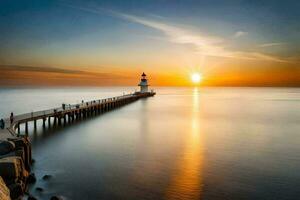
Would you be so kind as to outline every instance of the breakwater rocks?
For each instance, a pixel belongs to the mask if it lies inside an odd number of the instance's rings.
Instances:
[[[1,188],[1,193],[5,194],[10,194],[8,199],[20,199],[24,194],[26,190],[27,181],[30,174],[31,156],[31,147],[28,137],[12,137],[5,140],[0,141],[0,177],[2,181]],[[10,192],[8,193],[6,192],[6,188],[8,188]],[[4,187],[4,182],[6,187]]]
[[[0,199],[3,200],[8,200],[12,199],[10,197],[10,192],[2,178],[0,176]]]

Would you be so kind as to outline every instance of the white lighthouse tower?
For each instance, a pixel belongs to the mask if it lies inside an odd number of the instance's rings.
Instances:
[[[149,87],[148,82],[146,78],[146,75],[143,71],[143,74],[141,76],[141,81],[138,86],[140,86],[140,92],[143,93],[147,93],[148,91],[148,85]]]

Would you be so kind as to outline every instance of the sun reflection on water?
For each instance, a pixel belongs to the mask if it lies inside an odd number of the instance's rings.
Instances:
[[[200,129],[199,110],[199,102],[200,104],[199,95],[199,89],[194,87],[193,95],[193,99],[191,111],[191,123],[190,130],[187,130],[187,133],[184,147],[182,152],[175,167],[176,169],[166,193],[166,199],[201,199],[202,183],[202,179],[201,175],[203,159],[203,155],[202,153],[203,147]]]

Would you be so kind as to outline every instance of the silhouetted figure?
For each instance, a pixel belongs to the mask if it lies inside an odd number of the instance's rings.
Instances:
[[[10,120],[11,125],[12,124],[14,119],[13,111],[12,113],[11,111]]]

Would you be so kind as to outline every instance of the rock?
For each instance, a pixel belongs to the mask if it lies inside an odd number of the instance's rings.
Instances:
[[[11,199],[20,199],[20,197],[22,197],[24,195],[25,185],[21,183],[16,183],[9,185],[9,187]]]
[[[19,149],[15,151],[15,155],[18,156],[24,161],[26,160],[25,155],[25,151],[22,147],[22,149]]]
[[[35,196],[29,195],[27,199],[28,200],[37,200],[37,198],[33,197]]]
[[[12,157],[8,157],[0,159],[0,175],[4,180],[6,184],[16,183],[15,182],[15,181],[23,178],[25,174],[23,172],[24,169],[26,171],[23,166],[23,163],[20,157],[14,156],[10,156]]]
[[[0,177],[0,199],[3,200],[11,200],[10,196],[10,192],[3,180],[1,176]]]
[[[31,145],[29,139],[25,137],[16,138],[10,139],[9,140],[15,144],[15,149],[18,150],[22,150],[24,152],[24,156],[23,160],[26,170],[30,171],[30,166],[32,161],[31,154]]]
[[[0,155],[4,155],[14,150],[15,148],[15,144],[13,142],[9,141],[0,141]]]
[[[44,175],[42,179],[44,180],[48,180],[53,176],[49,175]]]
[[[0,159],[8,157],[16,156],[16,151],[12,151],[4,155],[0,155]]]
[[[61,197],[57,196],[53,196],[49,199],[52,200],[63,200]]]
[[[27,182],[28,184],[32,184],[36,182],[36,178],[34,173],[31,173],[28,177]]]
[[[36,190],[40,192],[43,192],[45,190],[43,188],[39,187],[37,187]]]

